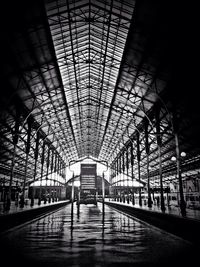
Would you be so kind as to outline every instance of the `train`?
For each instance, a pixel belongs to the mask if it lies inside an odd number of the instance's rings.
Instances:
[[[97,205],[96,189],[81,189],[80,192],[79,204],[92,204]]]
[[[188,193],[184,193],[184,199],[186,203],[186,207],[188,208],[195,209],[200,209],[200,193],[198,192],[186,192]],[[173,206],[177,206],[179,205],[180,197],[179,192],[168,193],[169,203],[169,205]]]

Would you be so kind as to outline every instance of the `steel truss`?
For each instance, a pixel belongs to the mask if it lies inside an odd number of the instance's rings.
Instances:
[[[1,103],[0,131],[1,147],[0,171],[2,184],[27,184],[39,179],[46,179],[49,173],[56,172],[64,179],[66,165],[71,161],[86,157],[93,157],[101,161],[107,161],[112,170],[112,180],[117,173],[126,171],[127,175],[151,186],[155,183],[159,184],[169,180],[176,180],[175,174],[177,166],[170,160],[176,153],[178,137],[179,152],[185,151],[187,156],[182,163],[183,177],[199,175],[199,158],[200,150],[197,134],[190,129],[195,124],[191,113],[186,114],[185,110],[186,103],[177,90],[176,99],[170,91],[174,81],[173,71],[169,64],[172,48],[169,51],[169,41],[173,32],[173,25],[175,19],[169,22],[167,11],[171,15],[168,5],[164,3],[166,11],[153,1],[109,0],[87,0],[61,1],[48,0],[39,2],[30,1],[30,6],[26,6],[27,17],[18,8],[20,20],[15,26],[2,34],[4,46],[2,81],[3,92]]]

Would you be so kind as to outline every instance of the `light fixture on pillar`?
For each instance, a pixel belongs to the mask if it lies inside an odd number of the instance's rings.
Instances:
[[[183,188],[182,178],[181,169],[181,164],[183,160],[184,157],[186,157],[186,153],[184,152],[179,153],[179,148],[177,144],[176,149],[176,158],[174,155],[171,159],[172,161],[176,161],[177,167],[177,176],[179,183],[180,202],[180,208],[182,216],[186,216],[186,203],[184,199]],[[178,141],[175,142],[178,144]],[[177,141],[177,137],[176,135],[176,139]]]
[[[185,153],[184,151],[180,153],[180,158],[182,158],[186,157],[186,151]],[[175,161],[174,162],[178,159],[174,156],[172,156],[171,159],[171,161]]]
[[[173,157],[172,155],[171,160],[175,162],[176,161],[176,157],[174,155]]]
[[[180,155],[182,157],[186,157],[186,153],[185,152],[181,152]]]

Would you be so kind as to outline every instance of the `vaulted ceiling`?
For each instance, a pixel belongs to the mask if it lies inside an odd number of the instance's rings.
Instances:
[[[175,168],[170,160],[175,152],[175,146],[171,122],[171,113],[176,114],[178,119],[180,143],[181,150],[187,153],[185,164],[186,171],[196,175],[199,171],[200,152],[198,123],[200,118],[195,88],[190,85],[190,76],[187,66],[187,51],[185,50],[184,27],[184,16],[181,12],[181,6],[170,5],[168,1],[126,0],[46,0],[44,1],[22,1],[11,5],[7,2],[2,10],[7,14],[7,20],[1,19],[1,64],[3,68],[1,75],[1,163],[2,173],[8,173],[11,164],[13,145],[12,138],[18,110],[20,106],[20,135],[17,154],[18,168],[18,176],[22,175],[25,162],[25,154],[27,127],[27,118],[32,120],[33,129],[31,138],[35,140],[37,131],[46,138],[46,142],[60,154],[63,160],[67,165],[70,161],[90,156],[111,163],[137,132],[141,132],[142,172],[145,179],[145,146],[143,129],[145,120],[149,120],[150,160],[152,177],[157,175],[158,165],[158,159],[155,130],[154,109],[157,104],[160,108],[160,115],[163,147],[162,148],[163,166],[167,173],[173,172]],[[30,160],[34,158],[34,143],[31,145]],[[30,162],[29,170],[30,180],[33,167]]]

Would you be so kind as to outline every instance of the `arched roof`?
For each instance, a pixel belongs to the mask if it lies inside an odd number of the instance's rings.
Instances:
[[[184,15],[181,8],[169,5],[169,1],[125,0],[47,0],[45,1],[27,1],[11,5],[6,4],[3,10],[9,14],[10,23],[2,28],[1,41],[3,46],[1,51],[3,69],[2,74],[1,125],[1,172],[8,175],[12,157],[13,143],[12,139],[17,115],[20,109],[20,131],[17,155],[16,175],[20,177],[23,173],[25,161],[25,150],[27,138],[27,121],[30,120],[34,130],[31,134],[31,140],[35,141],[37,131],[49,146],[57,151],[65,164],[88,156],[111,163],[123,147],[129,143],[131,136],[135,146],[134,136],[140,131],[140,139],[142,163],[142,176],[146,176],[145,160],[144,121],[149,120],[148,130],[150,142],[150,160],[152,177],[158,174],[158,156],[156,143],[154,111],[159,105],[162,136],[162,147],[163,169],[168,175],[174,175],[175,167],[170,158],[174,155],[175,147],[171,123],[171,113],[176,114],[179,126],[180,148],[187,153],[185,165],[187,172],[197,175],[199,171],[199,129],[198,125],[199,113],[195,91],[194,87],[188,88],[190,81],[188,72],[183,64],[187,62],[187,52],[180,50],[184,40],[181,26],[184,26]],[[34,159],[34,141],[31,145],[30,159]],[[30,180],[34,167],[31,162],[28,172]]]

